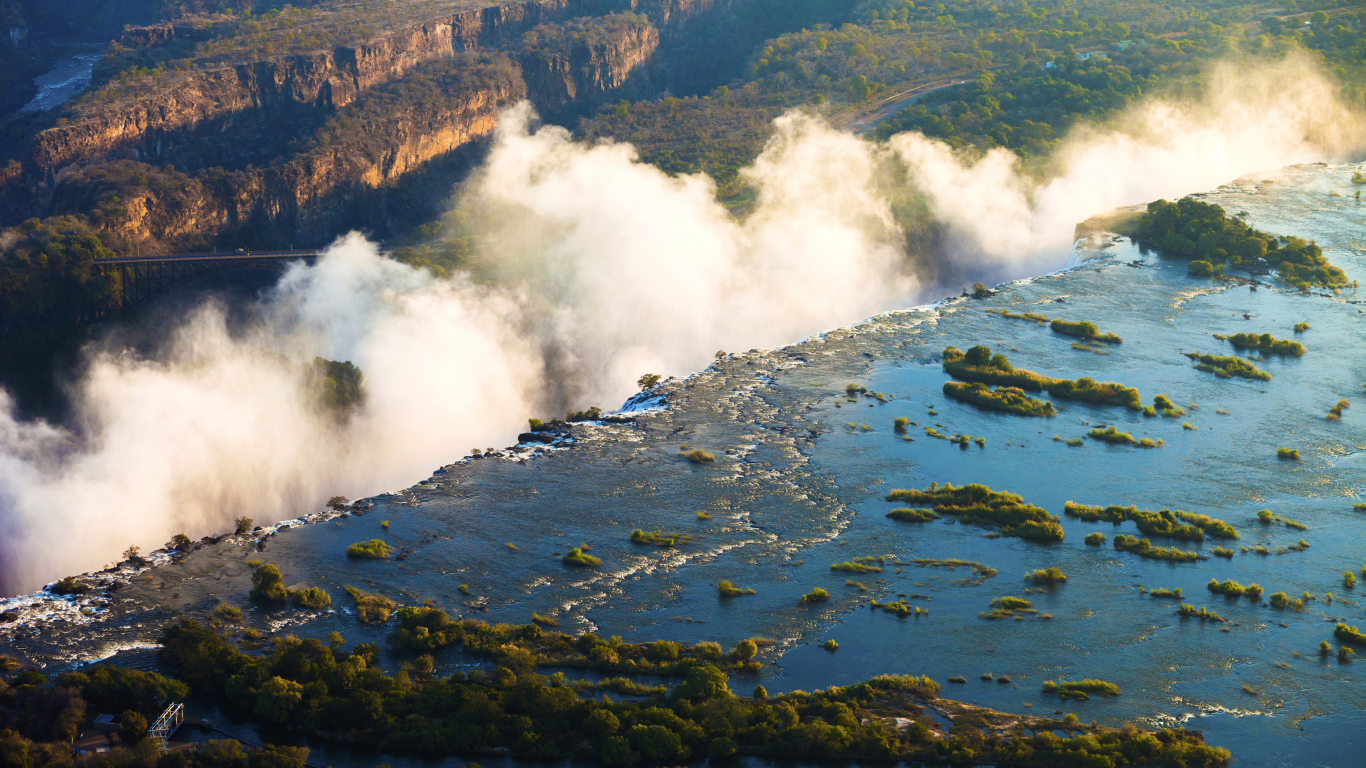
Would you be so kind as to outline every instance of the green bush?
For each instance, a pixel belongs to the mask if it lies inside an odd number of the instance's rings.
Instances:
[[[346,553],[349,558],[374,559],[389,559],[392,550],[383,540],[373,539],[368,541],[355,543],[347,547]]]
[[[1014,369],[1003,355],[993,353],[989,347],[978,345],[964,353],[951,346],[943,350],[943,370],[954,378],[964,381],[1003,386],[1034,392],[1042,391],[1053,380],[1030,371]]]
[[[1277,458],[1285,460],[1299,460],[1300,458],[1299,449],[1283,448],[1277,448]]]
[[[805,604],[814,604],[828,601],[830,597],[828,592],[822,588],[816,587],[799,599],[799,602]]]
[[[938,515],[932,510],[923,508],[898,508],[887,513],[887,517],[895,520],[907,522],[926,522],[937,519]]]
[[[567,565],[583,567],[598,567],[602,561],[598,558],[583,552],[581,548],[576,547],[572,549],[562,557],[562,562]]]
[[[667,548],[690,543],[692,537],[679,533],[666,533],[659,530],[648,532],[637,529],[631,532],[630,538],[633,543],[652,545]]]
[[[955,488],[952,484],[947,483],[941,486],[933,482],[927,490],[894,489],[885,497],[888,502],[901,501],[929,506],[938,514],[950,515],[967,524],[997,527],[1001,535],[1012,536],[1046,542],[1063,540],[1064,534],[1057,518],[1041,508],[1025,504],[1020,496],[1006,492],[997,492],[982,484],[971,484]]]
[[[717,585],[718,591],[721,597],[731,597],[752,595],[755,594],[755,590],[751,588],[741,588],[737,587],[727,580],[718,580]]]
[[[1117,534],[1113,540],[1113,546],[1116,550],[1129,552],[1145,558],[1171,561],[1176,562],[1193,562],[1199,560],[1199,555],[1192,551],[1183,551],[1175,548],[1153,547],[1148,539],[1141,539],[1123,534]]]
[[[1101,334],[1098,328],[1094,323],[1087,321],[1067,321],[1060,319],[1053,319],[1050,326],[1053,331],[1067,335],[1109,343],[1121,343],[1122,339],[1113,333]]]
[[[690,462],[700,464],[711,463],[715,461],[715,456],[711,453],[702,449],[695,449],[687,452],[680,452],[680,456],[687,458]]]
[[[288,595],[293,604],[312,610],[322,610],[328,608],[331,604],[331,597],[326,591],[317,587],[303,587],[301,588],[288,590]]]
[[[1084,541],[1087,545],[1098,546],[1103,545],[1106,537],[1103,533],[1097,532],[1091,532],[1085,537]]]
[[[351,586],[346,586],[345,591],[355,600],[358,620],[366,624],[381,624],[387,622],[395,606],[394,602],[381,595],[366,592]]]
[[[1026,578],[1035,583],[1042,584],[1051,584],[1064,583],[1068,580],[1066,575],[1059,569],[1055,567],[1051,567],[1046,569],[1037,569],[1027,574]]]
[[[250,592],[251,598],[277,602],[287,602],[288,594],[284,586],[282,574],[276,566],[269,564],[264,564],[257,567],[252,576],[252,586]]]
[[[1276,339],[1269,334],[1239,333],[1227,336],[1220,334],[1214,334],[1214,338],[1227,341],[1237,348],[1257,350],[1263,354],[1274,354],[1294,356],[1303,356],[1306,352],[1305,347],[1297,341]]]
[[[993,391],[985,384],[978,382],[969,383],[949,381],[944,384],[942,390],[947,397],[972,404],[982,408],[1025,416],[1050,417],[1056,415],[1053,405],[1047,402],[1028,397],[1023,390],[1013,387],[1002,386]]]
[[[1213,373],[1220,378],[1238,377],[1253,380],[1268,381],[1272,379],[1270,374],[1254,367],[1241,358],[1230,356],[1218,356],[1196,352],[1183,354],[1196,362],[1194,368],[1206,372]]]

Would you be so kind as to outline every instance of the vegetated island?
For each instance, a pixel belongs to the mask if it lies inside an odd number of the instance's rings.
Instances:
[[[1087,321],[1069,321],[1057,318],[1051,320],[1044,315],[1030,312],[1016,313],[1008,309],[988,308],[987,312],[1006,318],[1024,320],[1036,323],[1041,326],[1049,324],[1052,330],[1059,333],[1089,340],[1118,344],[1122,343],[1122,339],[1114,333],[1101,333],[1099,329],[1094,323]]]
[[[1088,377],[1073,380],[1052,378],[1027,370],[1014,368],[1003,354],[993,353],[989,347],[979,345],[971,348],[965,353],[951,346],[943,349],[943,370],[952,377],[961,381],[976,382],[1011,387],[1033,392],[1047,391],[1053,398],[1123,406],[1137,410],[1142,409],[1139,391],[1114,382],[1097,382]]]
[[[1102,334],[1099,329],[1094,323],[1087,321],[1068,321],[1061,319],[1053,319],[1050,325],[1051,329],[1055,332],[1094,341],[1116,344],[1122,343],[1122,338],[1111,332]]]
[[[1268,333],[1259,334],[1245,333],[1238,333],[1233,335],[1213,334],[1214,338],[1227,341],[1235,347],[1241,349],[1250,349],[1258,351],[1264,354],[1274,354],[1294,356],[1303,356],[1307,350],[1299,341],[1276,339]]]
[[[1112,425],[1106,428],[1094,428],[1088,432],[1088,437],[1106,443],[1124,445],[1134,445],[1144,448],[1159,448],[1164,446],[1164,441],[1147,438],[1136,438],[1130,433],[1120,431]]]
[[[1118,551],[1126,551],[1148,559],[1165,560],[1175,562],[1194,562],[1204,558],[1194,551],[1185,551],[1175,548],[1153,547],[1147,538],[1142,539],[1124,534],[1117,534],[1113,540],[1113,548]]]
[[[1351,283],[1342,269],[1331,264],[1314,242],[1295,237],[1282,237],[1254,229],[1236,216],[1228,216],[1221,206],[1186,197],[1174,203],[1158,200],[1148,204],[1146,211],[1138,220],[1131,235],[1143,250],[1153,250],[1165,257],[1191,259],[1189,271],[1196,276],[1220,276],[1225,265],[1239,267],[1258,274],[1272,268],[1277,271],[1282,282],[1304,290],[1316,285],[1335,289]]]
[[[985,409],[1036,417],[1052,417],[1057,414],[1052,403],[1029,397],[1022,389],[1016,387],[1000,386],[993,392],[986,384],[979,382],[965,382],[947,381],[943,386],[943,393],[949,398],[972,404]]]
[[[1140,510],[1135,506],[1124,507],[1116,505],[1104,507],[1081,504],[1068,500],[1064,505],[1064,516],[1089,522],[1109,522],[1117,526],[1126,521],[1133,521],[1142,533],[1149,536],[1161,536],[1180,539],[1202,541],[1206,534],[1219,539],[1239,539],[1239,534],[1235,528],[1223,521],[1204,515],[1179,510],[1173,511],[1164,509],[1158,512]]]
[[[937,514],[954,516],[965,524],[995,527],[1000,535],[1017,537],[1042,542],[1063,541],[1064,535],[1059,518],[1036,506],[1023,503],[1022,497],[1012,493],[995,491],[982,484],[971,484],[955,488],[950,482],[941,486],[932,482],[928,490],[894,489],[885,497],[888,502],[902,501],[931,507]]]
[[[1237,377],[1252,380],[1268,381],[1272,378],[1270,374],[1253,366],[1241,358],[1233,356],[1220,356],[1207,354],[1200,352],[1182,353],[1195,362],[1194,367],[1198,370],[1215,374],[1219,378],[1228,378]]]

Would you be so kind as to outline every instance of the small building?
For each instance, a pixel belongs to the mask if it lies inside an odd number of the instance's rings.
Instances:
[[[93,727],[97,730],[115,732],[119,730],[121,724],[122,716],[113,714],[101,714],[94,719]]]

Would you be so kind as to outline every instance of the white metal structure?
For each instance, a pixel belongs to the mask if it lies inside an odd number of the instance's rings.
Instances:
[[[148,731],[148,735],[158,740],[162,751],[167,751],[169,739],[184,721],[185,717],[182,703],[171,703],[155,721]]]

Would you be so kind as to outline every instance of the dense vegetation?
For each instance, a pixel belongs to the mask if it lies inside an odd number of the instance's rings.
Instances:
[[[1137,390],[1114,382],[1097,382],[1087,376],[1074,380],[1050,378],[1028,370],[1014,368],[1003,354],[993,353],[989,347],[979,345],[971,348],[965,353],[951,346],[943,349],[943,370],[951,376],[964,381],[1037,392],[1046,390],[1054,398],[1123,406],[1138,410],[1141,406],[1141,398]],[[1026,415],[1052,415],[1030,404],[1040,402],[1036,400],[1020,401],[1018,397],[1011,397],[1007,388],[1007,397],[993,400],[993,408],[998,399],[1002,406],[1017,402],[1026,410],[1040,410]],[[961,399],[959,395],[970,395],[986,402],[988,398],[982,398],[979,390],[970,390],[960,385],[954,385],[955,392],[951,394],[947,383],[944,394]]]
[[[1305,289],[1314,284],[1333,288],[1347,285],[1349,281],[1341,269],[1330,264],[1317,244],[1293,237],[1284,238],[1253,229],[1237,216],[1228,216],[1222,207],[1187,197],[1173,203],[1163,200],[1152,202],[1136,225],[1134,236],[1140,245],[1168,257],[1194,259],[1192,273],[1216,274],[1226,264],[1252,270],[1263,268],[1275,269],[1283,282]]]
[[[1184,354],[1195,362],[1195,369],[1203,371],[1213,373],[1219,378],[1230,378],[1237,377],[1252,380],[1269,381],[1272,375],[1253,366],[1241,358],[1230,356],[1219,356],[1196,352]]]
[[[985,485],[971,484],[955,488],[950,482],[940,486],[934,482],[927,490],[893,490],[886,497],[886,501],[902,501],[931,507],[938,514],[952,516],[967,524],[996,527],[1001,535],[1018,537],[1043,542],[1062,541],[1065,535],[1058,519],[1042,508],[1023,503],[1023,498],[1013,493],[993,491]]]
[[[1022,390],[1036,392],[1043,391],[1052,380],[1031,371],[1015,369],[1004,355],[994,352],[988,347],[979,345],[971,348],[965,353],[951,346],[943,349],[943,370],[951,376],[961,380],[1016,388]]]
[[[1129,552],[1145,558],[1181,562],[1193,562],[1201,558],[1196,552],[1179,550],[1174,548],[1153,547],[1148,539],[1141,539],[1123,534],[1117,534],[1113,540],[1113,545],[1116,550]]]
[[[943,385],[943,393],[950,398],[972,404],[982,408],[1027,416],[1050,417],[1057,415],[1051,403],[1028,397],[1023,390],[1015,387],[1001,386],[993,391],[985,384],[978,382],[969,383],[949,381]]]
[[[705,643],[687,648],[664,641],[629,648],[649,665],[672,670],[673,688],[634,688],[640,700],[618,702],[579,695],[603,686],[536,674],[541,657],[527,646],[578,655],[581,649],[605,648],[601,658],[627,647],[619,642],[539,632],[539,626],[490,627],[479,622],[463,622],[494,656],[496,668],[434,678],[431,656],[421,656],[406,670],[390,676],[375,669],[376,647],[362,644],[346,652],[339,634],[324,642],[281,636],[263,656],[244,655],[216,632],[185,619],[164,629],[161,656],[194,690],[224,699],[231,706],[263,722],[290,727],[320,738],[434,756],[480,753],[503,747],[522,759],[596,758],[608,766],[678,764],[694,757],[742,754],[829,759],[897,759],[938,764],[961,762],[968,753],[1002,764],[1028,766],[1133,765],[1141,753],[1146,766],[1223,766],[1229,761],[1228,751],[1205,746],[1197,733],[1175,730],[1149,734],[1130,727],[1119,730],[1075,726],[1083,736],[1061,739],[1050,732],[1064,724],[1044,718],[1030,718],[1037,736],[997,735],[986,709],[968,716],[990,735],[953,733],[937,739],[926,704],[935,700],[939,685],[924,677],[880,676],[854,686],[771,696],[758,687],[751,699],[730,692],[728,675],[702,655],[721,661],[720,647]],[[168,700],[186,696],[186,685],[148,673],[97,666],[91,672],[63,675],[57,687],[46,687],[40,674],[15,686],[0,684],[7,711],[36,714],[5,723],[20,730],[0,733],[8,755],[22,755],[21,766],[68,765],[71,750],[58,742],[81,721],[85,698],[102,709],[107,701],[151,716]],[[247,768],[245,752],[219,741],[195,755],[178,754],[166,765]],[[269,748],[263,759],[251,758],[251,768],[289,768],[304,761],[307,751]],[[735,654],[752,656],[754,643],[745,641]],[[908,718],[910,727],[891,727],[892,717]]]
[[[1112,332],[1102,334],[1094,323],[1087,321],[1068,321],[1060,319],[1054,319],[1050,325],[1051,329],[1056,332],[1085,339],[1111,343],[1122,343],[1122,339]]]
[[[1305,347],[1298,341],[1277,339],[1266,333],[1260,335],[1249,333],[1238,333],[1229,336],[1214,334],[1215,338],[1227,341],[1239,349],[1250,349],[1266,354],[1275,354],[1295,356],[1302,356],[1306,351]]]

